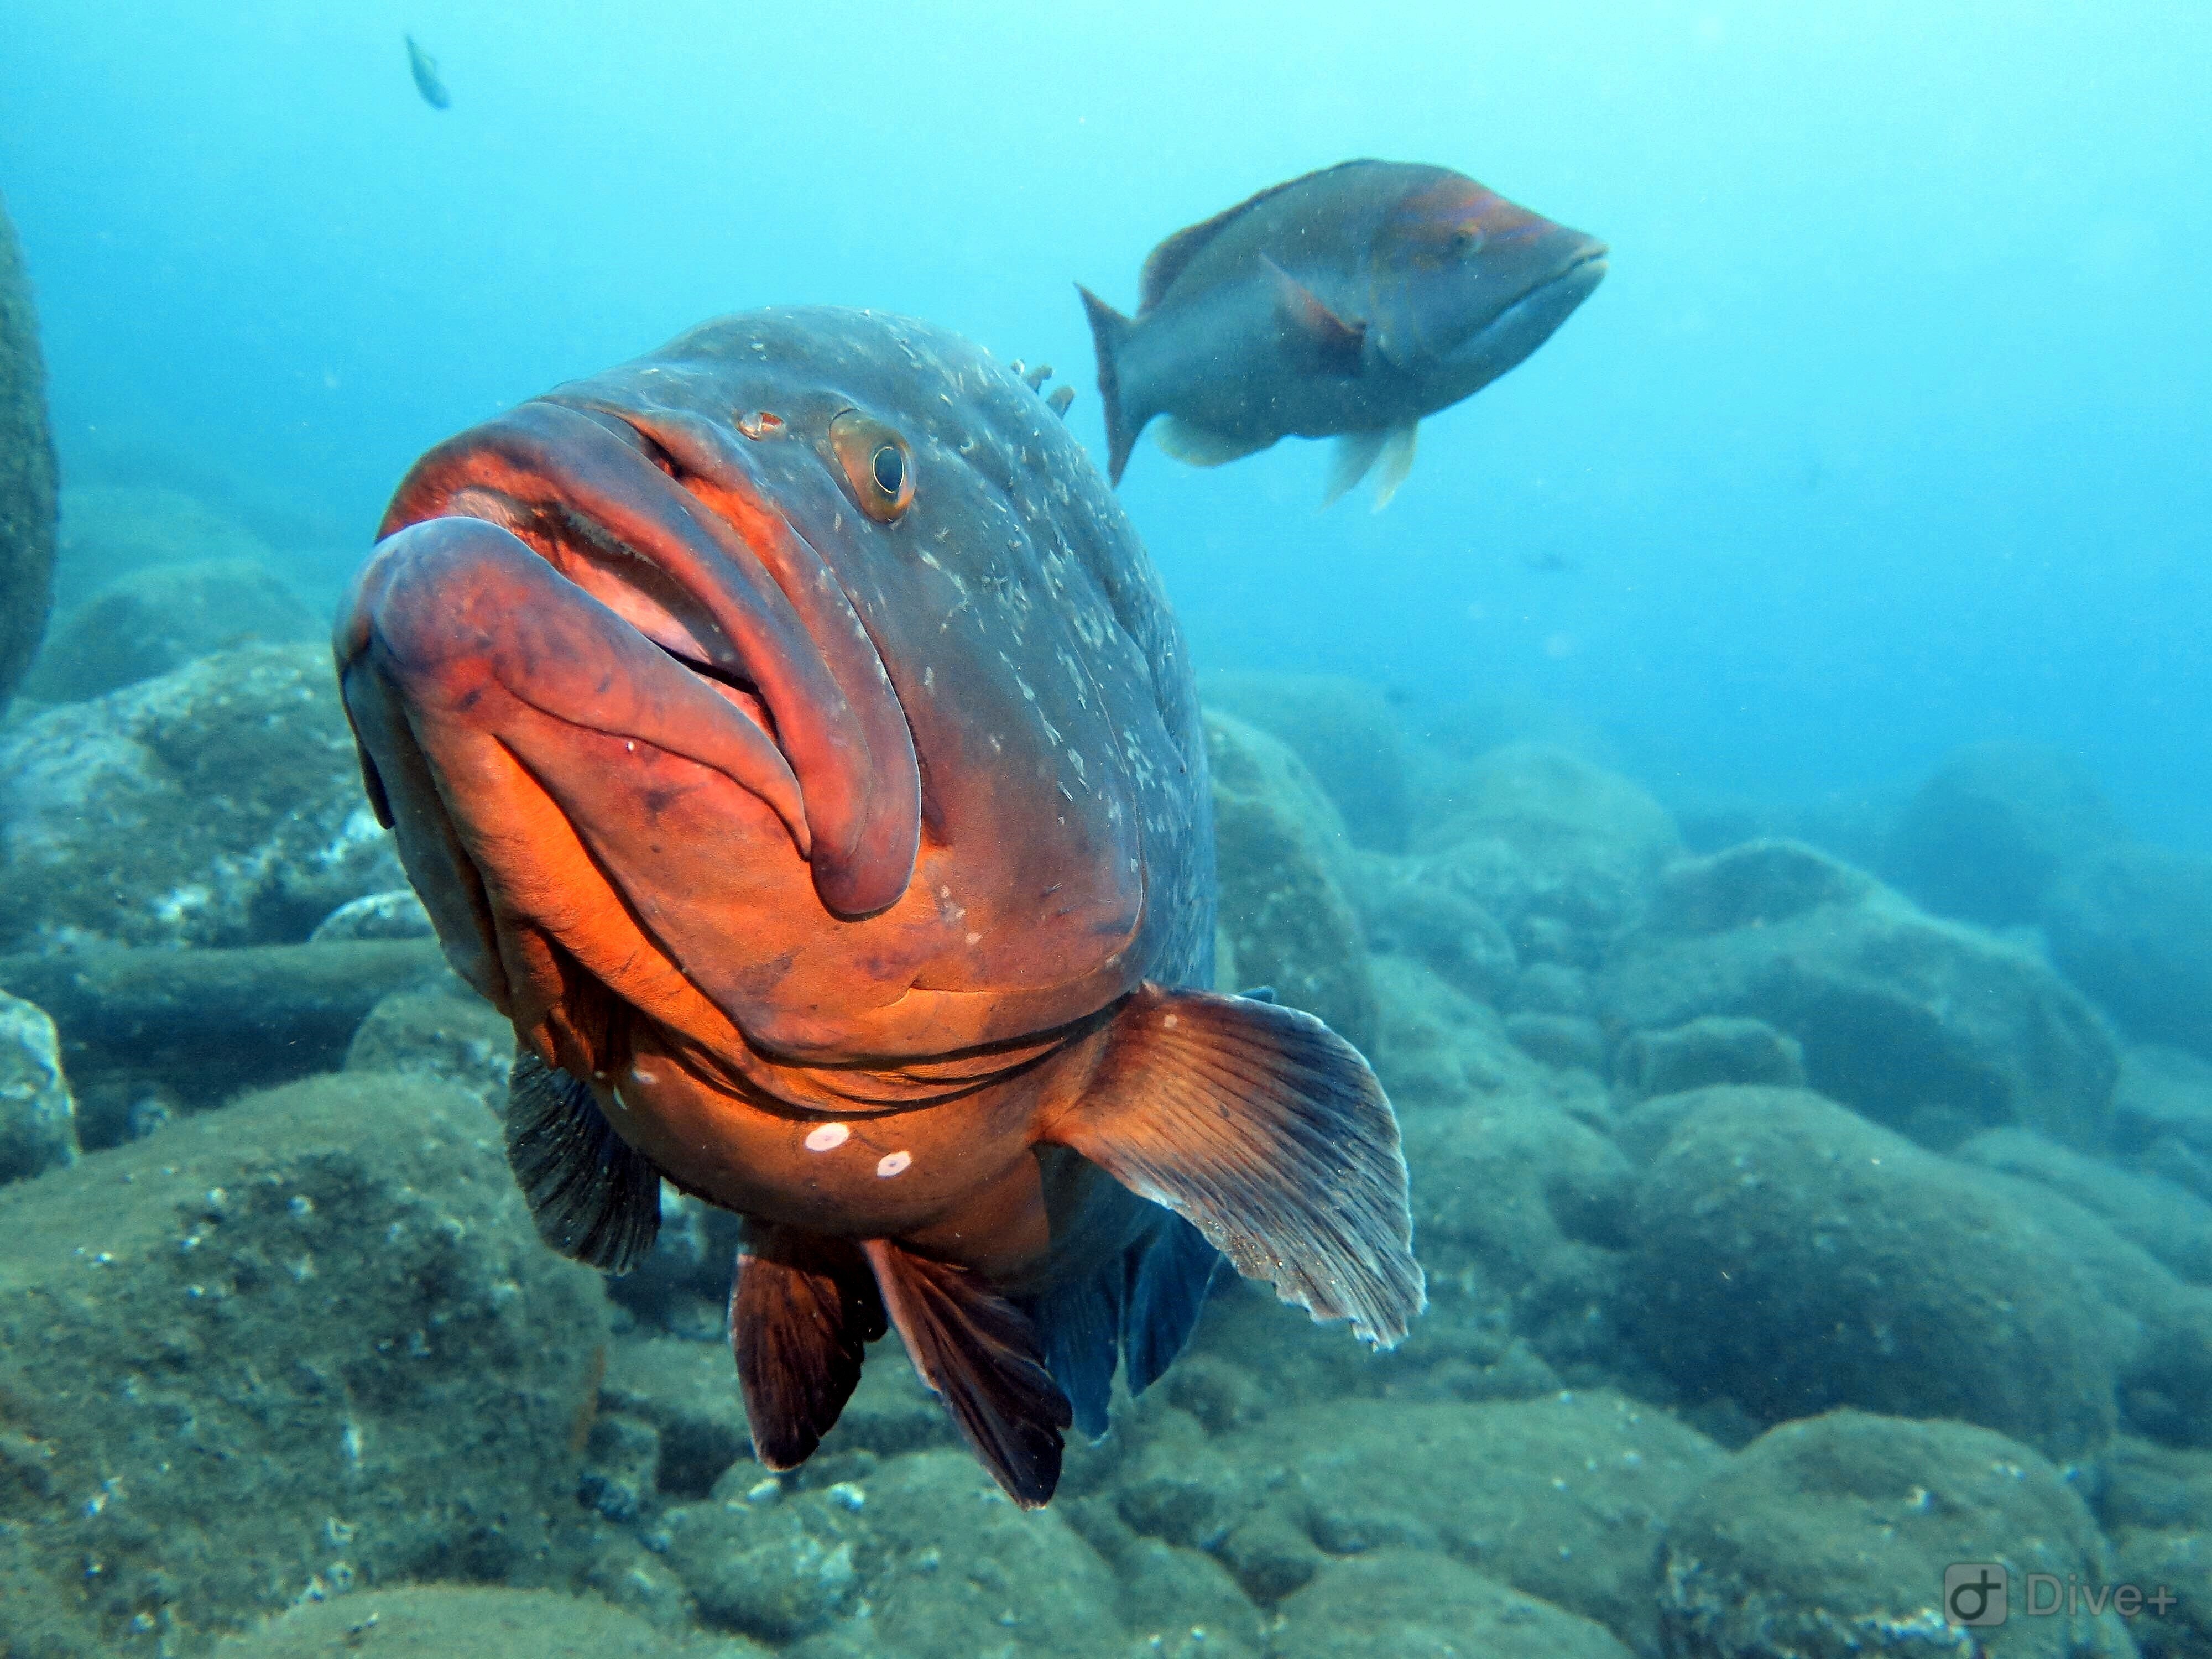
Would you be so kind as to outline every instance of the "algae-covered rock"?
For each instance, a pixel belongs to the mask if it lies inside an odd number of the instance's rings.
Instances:
[[[469,1091],[495,1113],[504,1113],[516,1044],[513,1024],[456,976],[446,973],[421,988],[396,991],[377,1001],[356,1030],[343,1059],[346,1071],[420,1073],[445,1079]]]
[[[2118,1235],[2148,1253],[2184,1279],[2200,1285],[2212,1284],[2212,1204],[2185,1188],[2154,1176],[2125,1170],[2057,1146],[2027,1130],[2005,1129],[1984,1132],[1958,1148],[1955,1155],[1966,1162],[2050,1189],[2093,1213]]]
[[[1342,820],[1295,756],[1278,740],[1231,717],[1209,711],[1205,720],[1212,790],[1219,882],[1219,926],[1237,989],[1272,985],[1281,1002],[1317,1015],[1356,1047],[1364,1049],[1372,1039],[1376,1011],[1364,940],[1338,879],[1350,854]]]
[[[124,576],[58,619],[25,688],[27,695],[57,702],[81,701],[174,671],[197,659],[250,643],[318,643],[327,629],[277,574],[259,562],[236,558],[149,568]]]
[[[1633,783],[1562,750],[1516,744],[1462,765],[1433,805],[1436,817],[1419,830],[1413,842],[1425,883],[1471,902],[1504,925],[1522,959],[1593,966],[1613,938],[1639,918],[1661,869],[1680,848],[1675,828],[1667,811]]]
[[[1411,810],[1405,740],[1397,720],[1379,689],[1346,676],[1224,671],[1206,676],[1201,686],[1201,701],[1277,738],[1296,753],[1341,814],[1351,840],[1357,846],[1387,852],[1401,851],[1406,844]]]
[[[745,1496],[736,1470],[709,1501],[669,1510],[670,1559],[715,1625],[798,1644],[786,1650],[806,1656],[890,1652],[920,1659],[969,1659],[989,1655],[1089,1656],[1120,1650],[1119,1588],[1103,1559],[1072,1528],[1058,1507],[1026,1514],[1015,1508],[965,1451],[928,1451],[884,1461],[859,1478],[812,1491]]]
[[[1994,1429],[2063,1458],[2093,1449],[2113,1432],[2117,1373],[2142,1337],[2077,1244],[2043,1224],[2035,1210],[1966,1170],[1815,1096],[1796,1091],[1722,1086],[1698,1091],[1638,1183],[1628,1219],[1633,1245],[1621,1317],[1642,1351],[1692,1397],[1724,1395],[1767,1424],[1846,1405],[1900,1415],[1956,1418]],[[2155,1300],[2156,1285],[2133,1300]]]
[[[1483,1574],[1606,1626],[1627,1645],[1648,1652],[1656,1639],[1656,1548],[1669,1515],[1726,1461],[1718,1447],[1668,1413],[1605,1390],[1575,1391],[1532,1400],[1461,1405],[1409,1405],[1365,1400],[1285,1412],[1231,1445],[1236,1456],[1261,1469],[1279,1462],[1289,1472],[1269,1500],[1331,1557],[1396,1548],[1441,1553]],[[1391,1616],[1418,1617],[1418,1597]]]
[[[1660,1609],[1668,1653],[1714,1659],[1875,1659],[1875,1656],[1957,1656],[1959,1659],[2131,1659],[2136,1650],[2120,1619],[2064,1613],[1967,1629],[1945,1609],[1945,1571],[1955,1564],[1990,1563],[2006,1581],[2012,1608],[2025,1609],[2028,1573],[2107,1587],[2113,1582],[2108,1550],[2086,1507],[2060,1472],[2028,1447],[1966,1423],[1906,1421],[1844,1411],[1778,1427],[1737,1455],[1687,1500],[1667,1527]]]
[[[2172,1045],[2212,1059],[2212,858],[2153,848],[2114,848],[2084,862],[2052,890],[2043,919],[2052,958],[2065,975],[2093,997],[2138,1041]]]
[[[70,484],[60,492],[60,518],[55,581],[58,601],[71,606],[123,578],[149,568],[240,559],[275,568],[278,556],[260,538],[203,498],[159,484]]]
[[[0,735],[0,950],[88,941],[136,945],[226,945],[299,940],[346,900],[405,884],[387,833],[378,827],[362,793],[358,761],[324,647],[265,645],[225,653],[92,701],[56,707]]]
[[[1629,1650],[1598,1624],[1501,1584],[1443,1557],[1407,1548],[1387,1548],[1330,1563],[1313,1583],[1284,1601],[1272,1651],[1277,1659],[1628,1659]]]
[[[2118,1049],[2099,1014],[2034,954],[1978,930],[1929,917],[1871,878],[1798,842],[1759,842],[1669,869],[1645,925],[1621,944],[1599,979],[1599,1005],[1613,1025],[1628,1032],[1667,1031],[1707,1015],[1759,1019],[1801,1045],[1806,1073],[1815,1090],[1931,1146],[1951,1146],[1978,1128],[2017,1123],[2078,1147],[2101,1144],[2118,1070]]]
[[[3,712],[39,646],[51,607],[56,544],[57,486],[55,459],[48,428],[44,368],[31,292],[13,224],[0,204],[0,712]]]
[[[1504,1006],[1521,978],[1517,953],[1503,925],[1474,901],[1434,881],[1425,860],[1367,853],[1356,857],[1347,884],[1370,949],[1420,962],[1465,995],[1493,1006]]]
[[[1668,1030],[1636,1032],[1622,1043],[1615,1064],[1615,1079],[1631,1095],[1648,1098],[1729,1083],[1798,1088],[1808,1082],[1802,1044],[1759,1020],[1723,1016],[1704,1016]]]
[[[63,1068],[58,1036],[52,1019],[38,1006],[0,990],[0,1182],[25,1179],[74,1163],[79,1155],[75,1104]]]
[[[0,1579],[64,1632],[52,1653],[116,1652],[134,1630],[161,1629],[177,1652],[314,1594],[418,1577],[532,1580],[559,1516],[574,1514],[575,1461],[606,1326],[597,1279],[541,1246],[479,1104],[459,1091],[399,1077],[321,1078],[265,1093],[0,1194],[0,1432],[9,1478],[0,1480]]]
[[[598,1601],[543,1590],[489,1586],[437,1585],[365,1590],[336,1599],[304,1604],[251,1632],[225,1640],[215,1650],[216,1659],[755,1659],[767,1651],[748,1640],[701,1632],[677,1636]]]
[[[80,1137],[87,1148],[113,1146],[149,1126],[130,1121],[133,1103],[153,1097],[182,1110],[216,1105],[238,1091],[337,1066],[364,1018],[387,994],[446,975],[437,948],[428,941],[375,941],[334,945],[258,946],[215,951],[100,947],[0,957],[0,988],[36,1003],[52,1017],[77,1102]]]
[[[1886,866],[1905,892],[1937,913],[1992,926],[2035,921],[2051,888],[2067,868],[2124,836],[2117,815],[2078,757],[2045,744],[2000,741],[1970,745],[1948,756],[1905,805],[1893,831]]]
[[[411,889],[403,888],[365,895],[344,902],[318,923],[307,937],[310,944],[358,939],[428,939],[434,936],[434,927],[425,908]]]

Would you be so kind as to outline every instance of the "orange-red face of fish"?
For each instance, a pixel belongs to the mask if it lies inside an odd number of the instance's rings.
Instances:
[[[1146,667],[1163,641],[1133,636],[1164,608],[1125,602],[1149,568],[1081,453],[1033,392],[963,343],[903,319],[821,310],[757,313],[706,326],[651,357],[528,404],[429,453],[403,484],[337,633],[341,679],[372,786],[454,963],[555,1063],[583,1077],[621,1059],[635,1019],[706,1066],[757,1079],[760,1062],[885,1068],[891,1094],[940,1085],[978,1045],[1020,1044],[1102,1008],[1211,926],[1211,871],[1188,871],[1205,821],[1189,752],[1194,720]]]
[[[1519,206],[1470,179],[1443,169],[1422,169],[1423,177],[1386,212],[1373,252],[1371,281],[1380,349],[1395,363],[1449,364],[1476,380],[1458,395],[1471,392],[1523,360],[1595,287],[1606,271],[1606,245]]]

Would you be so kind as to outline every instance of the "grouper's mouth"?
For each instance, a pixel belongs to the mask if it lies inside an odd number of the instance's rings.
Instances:
[[[398,489],[337,641],[342,665],[371,652],[411,707],[466,710],[488,692],[575,726],[684,757],[721,773],[763,803],[786,828],[827,909],[847,919],[880,911],[905,892],[919,849],[920,784],[911,733],[881,659],[834,572],[758,487],[732,439],[704,420],[532,401],[428,453]]]

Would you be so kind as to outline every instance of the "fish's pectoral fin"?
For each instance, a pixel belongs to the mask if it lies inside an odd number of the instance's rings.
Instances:
[[[542,1241],[565,1257],[615,1273],[627,1273],[651,1250],[659,1225],[659,1175],[649,1160],[619,1138],[587,1085],[523,1048],[513,1066],[505,1122],[506,1153]]]
[[[1315,1017],[1289,1008],[1204,991],[1168,991],[1147,982],[1122,1005],[1088,1089],[1046,1127],[1042,1139],[1070,1146],[1136,1193],[1182,1215],[1246,1277],[1267,1280],[1283,1300],[1306,1307],[1317,1320],[1348,1319],[1363,1340],[1395,1346],[1425,1304],[1425,1278],[1412,1253],[1407,1175],[1396,1121],[1380,1084],[1358,1053]]]
[[[1040,1507],[1050,1498],[1060,1477],[1065,1431],[1073,1421],[1070,1401],[1054,1382],[1030,1319],[978,1275],[964,1268],[922,1257],[888,1240],[862,1243],[882,1300],[922,1381],[944,1399],[968,1445],[1010,1497],[1024,1508]]]
[[[1273,287],[1278,311],[1293,338],[1310,356],[1309,367],[1318,372],[1347,376],[1360,373],[1366,325],[1346,319],[1264,252],[1258,257]]]
[[[1155,441],[1163,452],[1184,463],[1200,467],[1215,467],[1238,459],[1269,447],[1274,441],[1271,438],[1250,440],[1217,432],[1170,416],[1164,418],[1155,429]]]
[[[1408,476],[1415,461],[1418,434],[1418,421],[1408,421],[1389,429],[1382,451],[1382,464],[1371,511],[1378,514],[1388,507]]]
[[[1386,431],[1356,431],[1345,433],[1337,437],[1329,479],[1321,506],[1323,511],[1347,493],[1363,479],[1381,454],[1390,434]]]
[[[755,1455],[764,1467],[777,1471],[795,1468],[811,1455],[842,1412],[860,1377],[866,1346],[885,1334],[887,1315],[863,1253],[848,1243],[763,1224],[750,1224],[736,1262],[728,1308],[728,1328]]]

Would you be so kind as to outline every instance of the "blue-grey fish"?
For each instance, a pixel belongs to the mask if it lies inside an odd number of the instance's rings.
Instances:
[[[425,52],[410,34],[405,37],[410,70],[414,82],[424,100],[435,109],[445,110],[450,106],[450,97],[441,80],[436,59]]]
[[[1267,447],[1286,434],[1340,441],[1328,501],[1334,501],[1382,459],[1376,507],[1386,504],[1412,468],[1418,421],[1477,392],[1531,355],[1598,284],[1607,269],[1606,245],[1517,206],[1462,174],[1435,167],[1356,160],[1277,185],[1159,244],[1143,265],[1139,309],[1133,320],[1079,287],[1094,334],[1107,421],[1110,477],[1117,483],[1139,433],[1161,416],[1160,447],[1191,464],[1213,466]]]
[[[1067,1425],[1102,1433],[1116,1360],[1142,1390],[1183,1346],[1218,1258],[1376,1343],[1395,1342],[1423,1304],[1395,1117],[1366,1063],[1321,1022],[1263,1000],[1210,992],[1216,882],[1205,751],[1188,654],[1146,556],[1109,488],[1036,388],[954,336],[877,313],[763,311],[704,325],[650,356],[526,403],[428,453],[401,485],[337,631],[336,654],[370,791],[457,969],[513,1019],[522,1048],[507,1125],[510,1156],[548,1242],[580,1259],[620,1269],[651,1244],[661,1179],[748,1218],[730,1306],[738,1370],[758,1456],[780,1469],[808,1456],[851,1395],[866,1344],[892,1328],[1005,1490],[1025,1504],[1051,1495]]]

